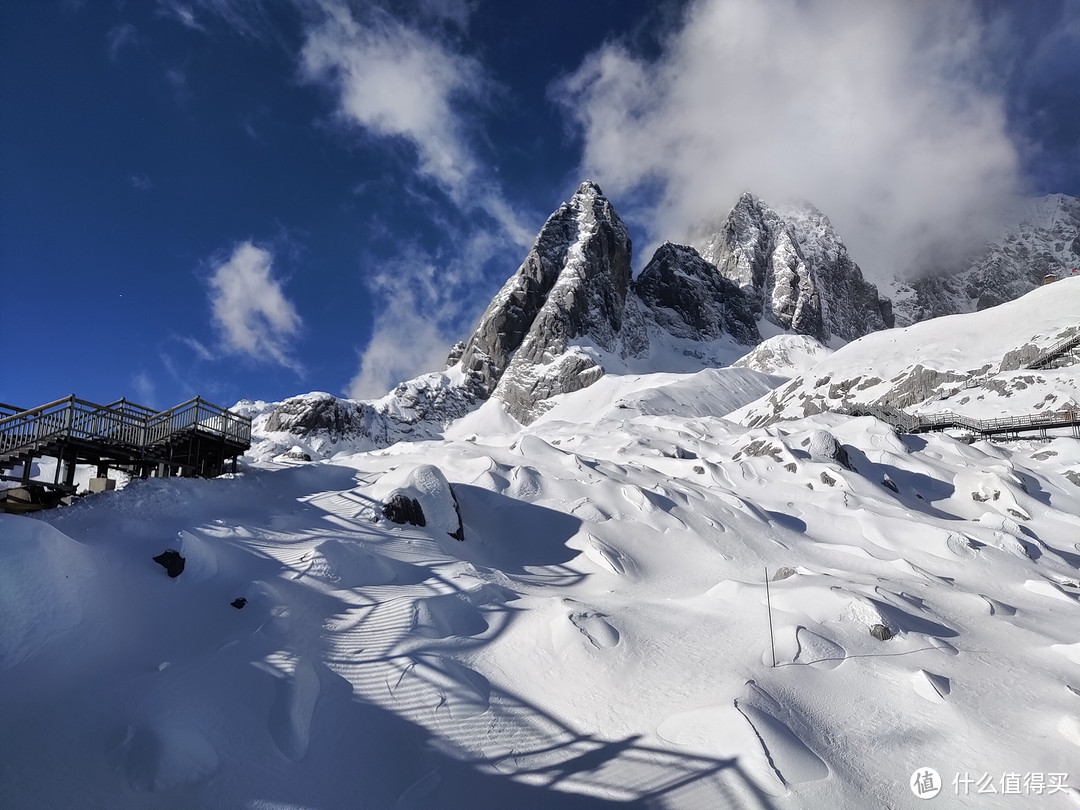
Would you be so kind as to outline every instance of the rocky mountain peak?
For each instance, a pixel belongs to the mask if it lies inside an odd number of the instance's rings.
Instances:
[[[801,252],[814,277],[820,300],[823,324],[827,335],[851,341],[870,333],[893,326],[892,304],[889,299],[880,297],[877,286],[865,280],[861,269],[851,258],[845,244],[827,216],[811,204],[805,202],[780,209],[780,214],[796,237]]]
[[[828,336],[822,316],[822,308],[815,276],[807,265],[794,231],[780,216],[761,199],[749,193],[744,193],[715,233],[695,245],[704,259],[715,265],[722,275],[739,285],[757,317],[784,329],[826,340]]]
[[[896,325],[904,326],[939,316],[983,310],[1020,297],[1041,285],[1045,276],[1049,274],[1062,278],[1080,271],[1080,198],[1055,193],[1045,197],[1023,200],[1009,215],[1000,238],[987,244],[982,252],[959,267],[937,267],[912,279],[896,280],[893,284],[892,293],[896,306]]]
[[[514,416],[525,423],[536,417],[538,403],[553,395],[579,389],[599,377],[604,371],[585,355],[571,347],[572,340],[587,340],[607,350],[613,348],[620,332],[631,279],[631,242],[627,229],[598,185],[586,180],[574,195],[549,217],[520,268],[494,298],[464,346],[451,353],[450,363],[459,362],[473,391],[485,398],[497,392]]]

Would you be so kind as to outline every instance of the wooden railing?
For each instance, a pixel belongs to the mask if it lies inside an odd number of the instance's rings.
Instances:
[[[195,430],[234,444],[250,446],[251,422],[248,418],[211,404],[198,397],[168,410],[159,412],[124,400],[102,405],[78,399],[73,395],[36,408],[22,411],[0,418],[0,456],[33,450],[60,440],[73,439],[135,451],[149,452],[166,445],[177,436]]]

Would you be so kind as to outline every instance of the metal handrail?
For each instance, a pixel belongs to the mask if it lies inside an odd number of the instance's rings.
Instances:
[[[62,438],[90,440],[142,451],[150,450],[183,431],[197,429],[228,440],[250,444],[251,419],[211,404],[197,397],[165,411],[157,412],[149,408],[122,400],[103,406],[71,396],[0,419],[0,453],[7,453]]]

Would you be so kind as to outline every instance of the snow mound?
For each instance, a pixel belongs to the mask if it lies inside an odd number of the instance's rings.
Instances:
[[[780,334],[767,339],[733,364],[734,367],[743,368],[774,376],[790,378],[806,373],[813,367],[833,353],[831,349],[812,337],[804,335]]]
[[[457,502],[448,481],[440,469],[430,464],[404,464],[389,472],[378,480],[369,490],[369,495],[382,503],[388,503],[396,494],[418,501],[425,518],[427,528],[453,536],[462,528]]]
[[[0,616],[0,670],[14,667],[48,644],[63,637],[82,624],[87,609],[90,587],[97,574],[97,566],[90,552],[82,545],[51,526],[28,518],[0,514]]]

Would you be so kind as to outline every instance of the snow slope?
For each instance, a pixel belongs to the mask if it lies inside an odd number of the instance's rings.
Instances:
[[[926,402],[922,410],[952,409],[983,419],[985,414],[1000,415],[1000,408],[983,408],[987,392],[961,389],[964,385],[979,383],[990,391],[996,386],[1011,391],[1012,399],[1003,409],[1015,415],[1031,414],[1051,402],[1065,406],[1069,390],[1075,391],[1076,368],[1036,373],[1024,372],[1023,388],[1005,383],[1028,360],[1080,328],[1080,278],[1069,278],[1037,289],[1018,299],[988,310],[933,319],[904,328],[875,332],[843,347],[782,387],[731,416],[747,425],[760,425],[828,410],[841,410],[857,404],[888,404],[902,408]],[[954,397],[947,404],[931,406],[927,400]],[[1053,395],[1045,386],[1057,389]]]
[[[573,400],[598,395],[616,374],[565,398],[529,428],[515,428],[486,404],[450,431],[450,437],[310,463],[259,462],[220,480],[150,479],[35,518],[0,515],[0,806],[22,808],[714,808],[849,808],[917,806],[908,781],[915,770],[933,766],[946,781],[940,806],[1076,808],[1080,793],[1080,441],[964,445],[945,436],[901,437],[877,420],[824,414],[765,428],[746,428],[722,418],[724,374],[755,375],[737,368],[628,383],[600,413]],[[451,538],[450,500],[431,494],[425,527],[392,524],[381,517],[381,500],[392,488],[436,478],[425,465],[434,465],[449,482],[460,509],[465,541]],[[1002,786],[1007,774],[1028,775],[1026,797],[960,794],[962,774]],[[173,580],[150,559],[170,547],[186,557],[186,570]],[[1044,779],[1043,795],[1030,794],[1032,773]],[[894,635],[883,641],[870,632],[877,624]],[[772,602],[773,666],[766,598]]]

